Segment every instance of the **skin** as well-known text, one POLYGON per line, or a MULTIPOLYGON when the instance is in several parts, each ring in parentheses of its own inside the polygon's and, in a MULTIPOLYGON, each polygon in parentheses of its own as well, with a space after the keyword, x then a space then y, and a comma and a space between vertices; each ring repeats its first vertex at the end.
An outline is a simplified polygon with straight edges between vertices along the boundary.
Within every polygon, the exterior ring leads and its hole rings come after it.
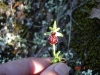
POLYGON ((0 66, 0 75, 68 75, 68 69, 67 65, 63 63, 51 64, 51 62, 52 58, 23 58, 25 59, 16 60, 2 64, 0 66), (62 74, 57 73, 57 71, 55 71, 55 68, 59 69, 57 70, 62 74), (57 66, 60 65, 60 68, 56 67, 57 66), (62 70, 63 69, 65 70, 62 70))

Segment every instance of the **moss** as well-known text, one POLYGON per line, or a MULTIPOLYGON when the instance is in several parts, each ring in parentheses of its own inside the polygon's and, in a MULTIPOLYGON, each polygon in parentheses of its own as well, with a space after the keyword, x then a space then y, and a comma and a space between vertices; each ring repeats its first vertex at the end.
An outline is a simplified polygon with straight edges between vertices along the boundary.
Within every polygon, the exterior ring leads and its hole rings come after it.
POLYGON ((100 21, 100 20, 95 18, 96 19, 91 19, 87 17, 89 17, 89 13, 91 10, 93 8, 97 6, 97 3, 95 2, 88 2, 88 3, 84 5, 84 6, 79 9, 76 10, 73 14, 73 16, 76 21, 79 25, 78 27, 76 24, 73 24, 73 32, 72 30, 73 34, 73 37, 71 41, 71 47, 77 52, 79 59, 80 57, 82 61, 84 66, 87 66, 88 68, 90 67, 93 71, 93 73, 98 73, 99 71, 99 75, 100 74, 99 70, 100 72, 99 66, 100 68, 100 37, 99 39, 100 33, 100 24, 96 23, 99 21, 100 21), (86 53, 87 54, 85 58, 84 53, 86 53), (86 10, 86 11, 85 13, 82 9, 86 10), (79 27, 79 26, 82 28, 81 30, 79 27))

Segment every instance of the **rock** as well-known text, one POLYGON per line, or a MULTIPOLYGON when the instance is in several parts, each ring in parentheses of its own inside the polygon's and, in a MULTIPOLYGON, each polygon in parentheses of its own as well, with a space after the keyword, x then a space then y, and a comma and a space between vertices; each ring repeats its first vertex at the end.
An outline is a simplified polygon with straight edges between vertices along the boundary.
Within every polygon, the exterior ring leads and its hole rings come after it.
POLYGON ((1 16, 4 12, 1 7, 0 9, 0 14, 1 16))
POLYGON ((5 13, 8 18, 11 14, 11 12, 10 11, 6 11, 6 13, 5 13))
POLYGON ((23 10, 24 9, 24 5, 22 4, 18 6, 17 9, 19 10, 23 10))

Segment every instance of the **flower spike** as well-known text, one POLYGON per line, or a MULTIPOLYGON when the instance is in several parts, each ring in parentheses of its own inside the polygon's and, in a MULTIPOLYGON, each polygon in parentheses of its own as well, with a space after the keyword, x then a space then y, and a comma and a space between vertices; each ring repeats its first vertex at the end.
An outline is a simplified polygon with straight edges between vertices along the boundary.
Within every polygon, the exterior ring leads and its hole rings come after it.
POLYGON ((60 51, 59 50, 56 54, 56 49, 55 45, 58 41, 58 36, 61 37, 63 37, 63 34, 57 31, 61 30, 60 29, 58 26, 57 28, 56 21, 54 21, 53 27, 49 27, 50 31, 51 32, 47 32, 43 34, 45 35, 49 35, 48 40, 48 42, 52 45, 54 60, 53 58, 52 63, 62 62, 61 61, 61 60, 63 56, 64 55, 60 55, 60 51))

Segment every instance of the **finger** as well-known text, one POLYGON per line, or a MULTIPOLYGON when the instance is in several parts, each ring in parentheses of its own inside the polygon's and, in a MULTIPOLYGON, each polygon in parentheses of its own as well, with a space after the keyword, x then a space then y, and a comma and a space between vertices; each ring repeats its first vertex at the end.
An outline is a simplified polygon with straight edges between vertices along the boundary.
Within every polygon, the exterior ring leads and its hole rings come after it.
POLYGON ((66 64, 62 63, 57 63, 59 64, 54 64, 50 66, 41 73, 41 75, 68 75, 69 69, 68 71, 68 66, 66 64))
POLYGON ((7 75, 29 75, 36 74, 42 71, 51 64, 52 63, 50 63, 52 58, 28 58, 24 59, 16 60, 3 64, 3 68, 4 67, 6 71, 5 70, 6 74, 7 75))
POLYGON ((29 64, 30 69, 31 73, 32 74, 36 74, 41 72, 46 68, 51 65, 51 62, 52 58, 37 58, 35 59, 30 61, 29 64))

